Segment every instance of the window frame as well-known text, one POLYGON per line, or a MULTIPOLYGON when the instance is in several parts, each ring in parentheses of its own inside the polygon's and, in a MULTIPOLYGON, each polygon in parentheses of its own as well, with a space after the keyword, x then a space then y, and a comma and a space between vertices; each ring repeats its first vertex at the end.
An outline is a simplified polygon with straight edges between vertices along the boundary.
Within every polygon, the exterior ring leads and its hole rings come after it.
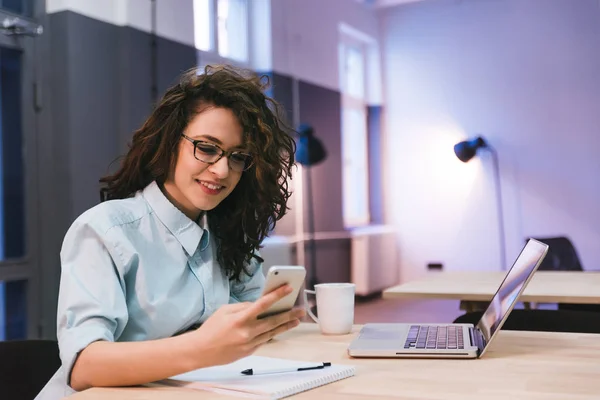
MULTIPOLYGON (((40 241, 42 237, 40 231, 39 194, 41 185, 45 183, 40 177, 39 150, 42 146, 39 142, 44 141, 45 135, 38 135, 41 124, 39 108, 41 99, 39 86, 44 67, 40 50, 41 37, 19 36, 7 36, 0 33, 0 47, 17 50, 20 54, 20 111, 23 158, 24 212, 25 246, 23 255, 16 258, 0 258, 0 282, 24 281, 25 295, 25 310, 26 338, 39 338, 42 333, 42 295, 40 257, 40 241)), ((26 15, 18 15, 6 10, 0 5, 0 20, 17 17, 24 25, 31 29, 37 28, 45 15, 44 0, 32 0, 30 3, 32 16, 26 15)), ((1 307, 6 307, 2 298, 1 307)), ((3 331, 0 339, 5 339, 3 331)), ((4 286, 1 295, 4 296, 4 286)), ((6 316, 3 311, 3 321, 6 316)), ((7 327, 2 325, 3 330, 7 327)))
POLYGON ((344 118, 345 111, 352 110, 360 111, 364 116, 364 136, 360 141, 366 143, 361 156, 366 166, 364 173, 364 186, 358 187, 353 193, 362 197, 365 207, 361 210, 360 214, 354 215, 350 215, 346 212, 348 199, 346 195, 346 188, 342 188, 343 198, 343 220, 345 228, 354 228, 369 225, 371 222, 369 189, 370 191, 369 172, 369 160, 368 103, 369 86, 368 73, 368 43, 350 35, 345 34, 341 31, 339 41, 339 58, 338 56, 340 78, 341 108, 342 170, 342 182, 352 180, 354 167, 351 167, 349 172, 345 161, 349 158, 354 158, 354 155, 350 156, 344 154, 344 141, 352 140, 344 137, 349 135, 345 128, 344 118), (358 96, 348 93, 347 60, 348 48, 352 48, 359 49, 362 56, 362 96, 358 96))

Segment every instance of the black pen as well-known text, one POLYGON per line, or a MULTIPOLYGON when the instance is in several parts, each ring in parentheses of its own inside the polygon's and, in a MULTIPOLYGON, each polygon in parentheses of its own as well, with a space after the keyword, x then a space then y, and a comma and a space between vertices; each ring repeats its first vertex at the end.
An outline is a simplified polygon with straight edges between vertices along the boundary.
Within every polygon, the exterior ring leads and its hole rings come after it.
POLYGON ((251 375, 270 374, 292 372, 304 371, 320 369, 331 366, 331 362, 324 362, 319 364, 311 366, 291 368, 271 369, 252 368, 241 371, 242 375, 251 375))

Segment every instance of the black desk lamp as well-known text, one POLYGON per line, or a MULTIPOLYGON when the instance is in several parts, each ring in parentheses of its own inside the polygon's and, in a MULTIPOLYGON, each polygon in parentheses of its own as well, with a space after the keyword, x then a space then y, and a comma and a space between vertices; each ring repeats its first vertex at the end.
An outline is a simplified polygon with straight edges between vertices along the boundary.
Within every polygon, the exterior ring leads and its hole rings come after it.
POLYGON ((506 250, 503 211, 500 177, 499 170, 499 165, 497 153, 481 136, 467 141, 462 141, 454 146, 454 151, 457 157, 463 162, 467 162, 474 157, 479 149, 488 149, 492 155, 495 177, 496 195, 497 209, 499 232, 500 248, 501 268, 504 270, 508 268, 506 264, 506 250))
POLYGON ((296 161, 307 169, 306 175, 308 226, 309 240, 310 266, 309 287, 314 289, 314 285, 318 283, 316 276, 317 270, 315 241, 314 240, 314 213, 312 203, 311 167, 325 160, 327 155, 326 151, 322 143, 318 138, 314 136, 314 129, 310 126, 305 124, 301 124, 298 129, 299 136, 295 155, 296 161))

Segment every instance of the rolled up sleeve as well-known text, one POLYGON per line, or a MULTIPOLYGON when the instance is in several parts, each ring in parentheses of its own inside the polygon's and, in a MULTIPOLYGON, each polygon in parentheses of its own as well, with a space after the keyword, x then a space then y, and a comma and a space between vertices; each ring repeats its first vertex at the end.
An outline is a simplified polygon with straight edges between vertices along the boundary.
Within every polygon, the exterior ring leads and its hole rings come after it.
POLYGON ((57 333, 62 364, 69 383, 72 369, 79 353, 91 343, 99 340, 114 341, 120 336, 128 320, 124 281, 115 263, 115 253, 106 237, 106 233, 86 222, 76 221, 66 234, 61 251, 61 273, 57 317, 57 333))
POLYGON ((247 268, 249 275, 242 272, 240 281, 230 281, 230 293, 231 291, 230 303, 245 302, 252 302, 258 299, 261 295, 265 282, 265 278, 262 269, 262 264, 257 258, 253 257, 247 268))

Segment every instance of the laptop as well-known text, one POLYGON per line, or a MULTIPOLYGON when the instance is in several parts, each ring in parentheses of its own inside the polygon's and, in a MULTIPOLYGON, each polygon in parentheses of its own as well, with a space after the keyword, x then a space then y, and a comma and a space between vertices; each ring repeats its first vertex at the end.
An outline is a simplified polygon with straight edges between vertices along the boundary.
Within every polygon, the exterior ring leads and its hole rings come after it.
POLYGON ((425 358, 480 358, 489 346, 516 304, 519 297, 548 252, 548 245, 533 239, 529 239, 505 277, 481 319, 475 326, 471 324, 367 323, 348 347, 348 354, 353 357, 425 358))

